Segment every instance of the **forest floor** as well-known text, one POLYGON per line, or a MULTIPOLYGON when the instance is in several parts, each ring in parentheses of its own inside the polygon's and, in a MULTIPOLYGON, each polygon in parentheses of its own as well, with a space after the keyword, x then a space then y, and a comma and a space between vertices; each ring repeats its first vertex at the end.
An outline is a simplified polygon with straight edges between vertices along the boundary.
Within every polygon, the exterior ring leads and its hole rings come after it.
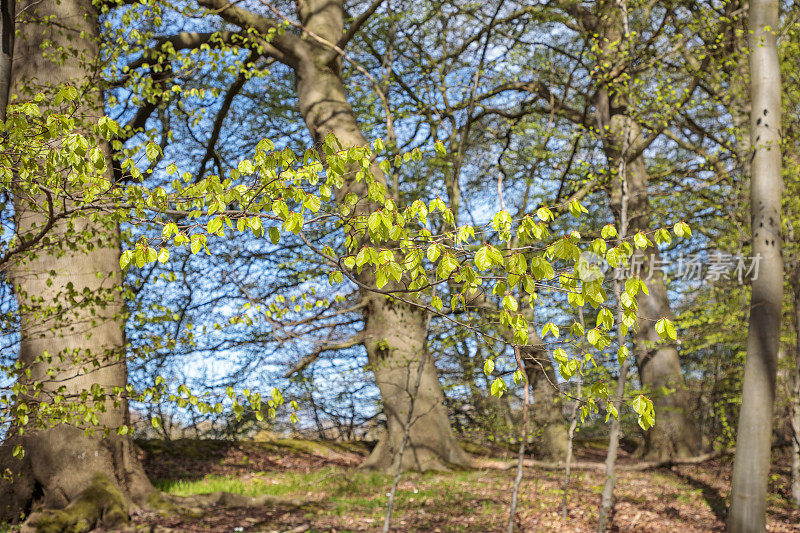
MULTIPOLYGON (((184 440, 143 442, 145 466, 158 488, 170 495, 188 497, 179 512, 138 512, 133 517, 138 530, 162 531, 335 532, 381 530, 391 476, 355 469, 369 449, 362 443, 325 443, 314 441, 290 440, 234 443, 229 442, 184 440), (233 502, 208 496, 224 492, 244 496, 233 502)), ((723 531, 731 471, 731 457, 695 465, 619 473, 612 531, 669 532, 700 532, 723 531)), ((449 532, 505 532, 514 470, 487 469, 447 473, 405 474, 398 488, 392 531, 449 532)), ((516 515, 520 531, 594 532, 603 477, 602 471, 575 471, 572 477, 566 521, 561 516, 563 471, 525 468, 516 515)), ((768 530, 774 532, 800 531, 800 512, 794 509, 789 498, 788 466, 779 461, 771 473, 768 507, 768 530)), ((576 460, 602 461, 602 451, 585 448, 578 451, 576 460)), ((631 464, 634 460, 622 453, 620 464, 631 464)))

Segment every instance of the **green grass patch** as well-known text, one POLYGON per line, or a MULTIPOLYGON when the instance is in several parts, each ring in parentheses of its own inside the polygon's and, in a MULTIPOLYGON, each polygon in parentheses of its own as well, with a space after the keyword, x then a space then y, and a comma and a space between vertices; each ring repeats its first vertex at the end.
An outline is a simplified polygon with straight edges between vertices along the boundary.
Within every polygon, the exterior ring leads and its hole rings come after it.
MULTIPOLYGON (((209 475, 199 480, 157 480, 154 485, 160 490, 173 495, 187 496, 217 492, 228 492, 252 497, 267 496, 293 498, 317 498, 323 499, 330 513, 341 516, 351 513, 356 509, 361 513, 379 517, 385 507, 392 480, 390 475, 372 471, 357 471, 336 467, 329 467, 306 473, 259 473, 245 477, 209 475)), ((409 510, 425 508, 430 512, 450 512, 455 507, 463 514, 477 514, 495 511, 493 503, 483 500, 478 489, 491 483, 494 475, 476 471, 445 473, 409 473, 404 476, 396 497, 397 507, 409 510)))

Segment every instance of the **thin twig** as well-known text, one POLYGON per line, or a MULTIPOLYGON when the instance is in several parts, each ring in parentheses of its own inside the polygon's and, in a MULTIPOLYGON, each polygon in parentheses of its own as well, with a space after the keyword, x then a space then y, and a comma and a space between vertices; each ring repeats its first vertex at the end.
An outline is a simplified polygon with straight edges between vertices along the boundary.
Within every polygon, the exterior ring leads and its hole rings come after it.
POLYGON ((528 436, 530 393, 530 387, 525 370, 525 364, 520 352, 519 347, 515 345, 515 355, 518 367, 522 374, 525 382, 524 394, 523 417, 523 422, 517 464, 517 470, 514 482, 507 529, 508 533, 514 533, 515 525, 515 518, 519 492, 522 478, 524 462, 525 449, 528 436))
POLYGON ((404 429, 403 438, 394 458, 393 471, 394 469, 392 486, 389 493, 385 514, 383 528, 383 533, 388 533, 390 529, 392 512, 398 486, 402 476, 402 461, 406 446, 410 438, 410 431, 414 421, 413 415, 416 399, 425 365, 429 356, 428 352, 425 352, 419 366, 413 390, 410 396, 410 402, 408 414, 404 429))

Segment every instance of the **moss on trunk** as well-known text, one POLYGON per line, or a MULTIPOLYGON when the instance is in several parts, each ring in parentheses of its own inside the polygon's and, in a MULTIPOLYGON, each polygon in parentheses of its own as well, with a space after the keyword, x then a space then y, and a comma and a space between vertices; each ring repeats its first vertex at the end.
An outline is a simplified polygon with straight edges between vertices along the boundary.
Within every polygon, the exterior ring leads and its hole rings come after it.
POLYGON ((52 533, 80 533, 89 531, 98 527, 114 528, 124 524, 128 521, 128 506, 125 498, 107 476, 101 473, 96 473, 87 487, 66 508, 59 510, 45 510, 33 513, 21 528, 21 532, 52 533))

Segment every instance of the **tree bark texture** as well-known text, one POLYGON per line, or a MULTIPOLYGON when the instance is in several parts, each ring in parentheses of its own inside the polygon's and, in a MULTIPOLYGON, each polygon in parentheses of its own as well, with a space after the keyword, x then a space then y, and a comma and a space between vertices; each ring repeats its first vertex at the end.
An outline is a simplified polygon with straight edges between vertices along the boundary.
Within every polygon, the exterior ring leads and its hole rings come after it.
MULTIPOLYGON (((63 386, 67 403, 80 404, 80 393, 99 385, 107 395, 98 406, 95 436, 84 434, 85 422, 80 418, 46 429, 24 427, 22 436, 13 431, 2 449, 0 463, 15 475, 14 483, 0 482, 0 517, 11 521, 37 508, 59 509, 59 515, 35 516, 28 522, 78 531, 127 519, 127 502, 144 502, 153 490, 138 460, 132 441, 127 435, 102 438, 103 426, 114 429, 130 423, 125 395, 113 393, 127 384, 124 304, 121 289, 123 279, 119 264, 120 238, 117 222, 100 213, 96 218, 60 219, 38 249, 25 255, 10 267, 9 277, 15 288, 21 317, 20 360, 32 373, 20 380, 25 384, 41 383, 44 399, 63 386), (24 445, 24 460, 10 457, 14 444, 24 445)), ((91 120, 103 115, 102 98, 90 69, 99 57, 97 13, 90 0, 30 1, 19 7, 28 11, 15 45, 12 90, 23 98, 32 90, 51 91, 67 83, 88 91, 81 98, 79 115, 91 120), (49 40, 53 45, 73 48, 61 65, 44 56, 43 43, 49 40), (38 23, 48 18, 59 23, 38 23)), ((15 223, 19 235, 37 232, 48 220, 45 195, 26 196, 18 193, 15 197, 15 223)), ((56 204, 55 210, 70 207, 56 204)))
POLYGON ((751 103, 750 133, 752 150, 751 169, 751 212, 752 254, 760 257, 759 274, 752 282, 748 338, 732 485, 727 530, 732 533, 764 531, 766 526, 766 500, 770 465, 773 410, 775 395, 783 287, 783 263, 781 253, 781 200, 783 188, 781 150, 781 85, 776 33, 779 26, 777 0, 754 0, 749 4, 749 52, 751 103))

